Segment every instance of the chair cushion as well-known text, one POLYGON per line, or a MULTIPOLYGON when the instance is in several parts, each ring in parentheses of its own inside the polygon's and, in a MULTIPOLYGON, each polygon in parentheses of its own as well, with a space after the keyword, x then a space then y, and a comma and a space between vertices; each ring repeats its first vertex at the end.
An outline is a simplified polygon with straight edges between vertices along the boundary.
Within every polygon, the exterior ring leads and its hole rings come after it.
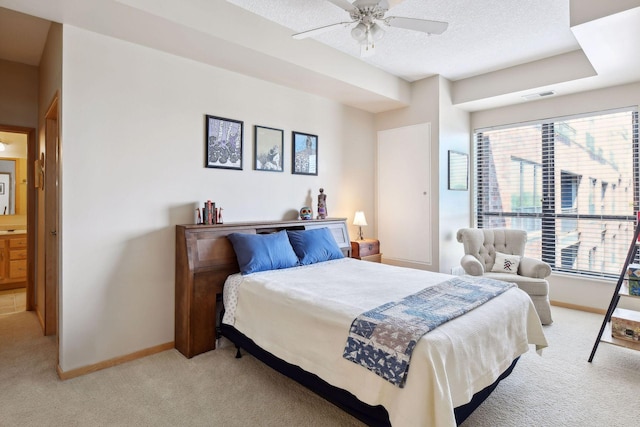
POLYGON ((492 279, 515 283, 518 287, 530 295, 537 296, 544 296, 549 294, 549 283, 546 279, 533 278, 507 273, 485 272, 484 277, 492 278, 492 279))

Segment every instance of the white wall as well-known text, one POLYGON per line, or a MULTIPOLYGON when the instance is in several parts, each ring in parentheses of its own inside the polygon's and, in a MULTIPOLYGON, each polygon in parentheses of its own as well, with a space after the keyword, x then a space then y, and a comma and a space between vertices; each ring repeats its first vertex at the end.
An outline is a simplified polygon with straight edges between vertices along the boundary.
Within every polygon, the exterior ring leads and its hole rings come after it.
POLYGON ((62 293, 61 297, 60 366, 63 372, 174 340, 174 225, 192 222, 194 205, 209 198, 224 208, 225 223, 242 220, 278 220, 289 216, 313 198, 314 210, 319 187, 325 188, 329 215, 352 219, 355 210, 365 210, 374 223, 373 206, 373 115, 328 100, 66 25, 63 32, 62 191, 62 293), (204 114, 210 114, 244 121, 244 171, 204 168, 204 114), (253 124, 285 129, 284 173, 253 171, 253 124), (291 175, 291 130, 319 135, 319 176, 291 175))
MULTIPOLYGON (((430 169, 432 186, 431 191, 431 217, 424 220, 430 221, 433 232, 431 241, 422 243, 431 245, 432 263, 427 269, 451 274, 451 267, 459 266, 459 261, 463 254, 462 245, 456 241, 456 233, 459 228, 468 227, 470 223, 470 191, 448 191, 448 150, 456 150, 461 152, 470 153, 469 113, 452 105, 451 83, 442 77, 435 76, 412 83, 412 106, 375 115, 377 130, 391 129, 421 123, 431 123, 431 164, 424 166, 430 169)), ((426 268, 418 264, 408 266, 418 268, 426 268)), ((385 246, 383 241, 381 247, 385 246)))
MULTIPOLYGON (((451 84, 448 80, 440 77, 439 116, 439 166, 439 231, 438 235, 439 245, 439 271, 445 273, 451 273, 452 268, 460 266, 460 260, 464 254, 463 245, 456 240, 457 229, 470 227, 471 207, 472 181, 469 179, 469 190, 465 191, 453 190, 448 190, 448 151, 453 150, 471 155, 470 142, 472 136, 469 131, 470 121, 469 113, 453 106, 451 84)), ((471 156, 469 156, 469 165, 471 165, 471 156)))
MULTIPOLYGON (((429 140, 431 147, 431 164, 423 166, 430 172, 431 189, 430 202, 431 209, 429 218, 424 218, 424 221, 430 221, 432 233, 438 229, 439 219, 438 214, 439 144, 439 77, 435 76, 417 81, 412 84, 412 104, 408 107, 377 114, 375 125, 377 130, 395 129, 418 124, 429 123, 431 127, 431 136, 429 140)), ((406 243, 412 245, 426 244, 431 246, 431 265, 407 262, 394 262, 394 264, 409 267, 438 271, 439 259, 439 245, 438 240, 434 234, 430 242, 415 241, 406 243)), ((380 245, 384 261, 384 248, 385 242, 380 241, 380 245)), ((412 207, 398 206, 397 209, 406 209, 412 207)))
MULTIPOLYGON (((571 95, 557 97, 495 109, 476 112, 471 114, 471 129, 523 122, 547 118, 632 106, 640 105, 640 83, 626 85, 571 95)), ((615 281, 592 280, 581 278, 577 279, 567 275, 553 274, 550 279, 550 300, 557 302, 599 309, 606 309, 610 301, 615 285, 615 281)))
POLYGON ((536 101, 525 102, 511 106, 475 112, 471 113, 471 130, 481 128, 506 124, 510 124, 533 120, 577 114, 638 105, 640 101, 640 82, 631 84, 603 89, 562 96, 556 96, 536 101))

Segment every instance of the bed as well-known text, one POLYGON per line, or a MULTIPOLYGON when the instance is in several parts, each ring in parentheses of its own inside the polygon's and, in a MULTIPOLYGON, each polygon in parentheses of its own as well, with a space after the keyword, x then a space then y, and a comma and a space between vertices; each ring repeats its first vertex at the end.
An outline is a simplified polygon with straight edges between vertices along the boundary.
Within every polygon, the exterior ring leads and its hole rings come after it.
MULTIPOLYGON (((218 263, 217 268, 224 264, 224 314, 220 327, 220 333, 242 348, 346 410, 369 425, 392 425, 453 426, 461 423, 512 370, 519 356, 534 346, 539 350, 547 345, 543 331, 530 298, 516 287, 508 289, 476 308, 439 326, 419 339, 413 351, 405 381, 401 387, 344 357, 345 344, 353 321, 360 314, 393 300, 400 300, 421 290, 451 280, 452 276, 355 260, 346 256, 301 265, 252 272, 243 275, 237 271, 243 267, 227 268, 229 263, 218 263)), ((313 223, 263 224, 265 228, 241 227, 225 230, 217 229, 217 237, 240 233, 245 234, 275 233, 288 230, 301 231, 328 225, 340 251, 348 256, 348 237, 343 219, 329 224, 313 223)), ((238 259, 244 257, 240 248, 238 259)))

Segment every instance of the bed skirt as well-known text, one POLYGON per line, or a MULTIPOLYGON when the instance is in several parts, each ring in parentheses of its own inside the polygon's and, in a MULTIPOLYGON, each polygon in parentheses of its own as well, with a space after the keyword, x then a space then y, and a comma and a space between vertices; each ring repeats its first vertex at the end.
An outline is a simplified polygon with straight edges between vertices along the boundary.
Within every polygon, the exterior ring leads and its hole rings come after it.
MULTIPOLYGON (((267 365, 297 382, 342 409, 369 426, 390 426, 388 413, 382 405, 372 406, 362 402, 349 392, 331 385, 316 375, 304 370, 298 366, 290 364, 259 347, 250 339, 230 325, 220 323, 220 334, 227 338, 237 347, 243 349, 267 365)), ((511 373, 519 358, 516 358, 494 383, 475 394, 470 402, 454 409, 456 422, 458 426, 470 416, 473 411, 491 394, 501 380, 505 378, 511 373)))

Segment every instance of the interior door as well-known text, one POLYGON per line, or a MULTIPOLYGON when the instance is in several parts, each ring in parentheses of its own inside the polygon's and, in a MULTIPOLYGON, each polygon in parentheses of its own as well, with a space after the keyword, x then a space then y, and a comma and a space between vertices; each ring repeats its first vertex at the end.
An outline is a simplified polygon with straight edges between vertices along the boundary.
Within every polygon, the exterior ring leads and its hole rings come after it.
POLYGON ((378 131, 377 176, 377 202, 378 236, 384 255, 384 260, 393 264, 410 266, 416 264, 427 266, 432 264, 431 195, 430 177, 431 169, 430 123, 416 125, 382 131, 378 131))

